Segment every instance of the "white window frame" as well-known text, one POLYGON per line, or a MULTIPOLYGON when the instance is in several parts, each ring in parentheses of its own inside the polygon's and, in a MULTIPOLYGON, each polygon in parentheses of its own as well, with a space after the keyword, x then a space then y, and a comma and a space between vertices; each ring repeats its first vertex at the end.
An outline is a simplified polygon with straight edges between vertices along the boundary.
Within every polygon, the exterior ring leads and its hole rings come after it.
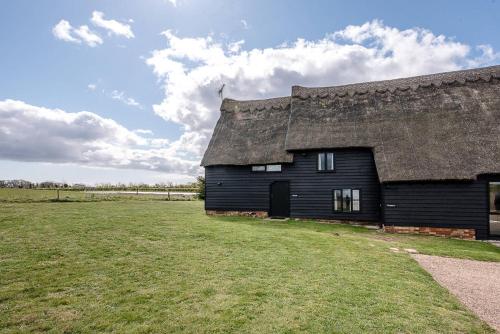
POLYGON ((332 190, 332 208, 335 213, 357 213, 361 212, 361 188, 336 188, 332 190), (344 209, 344 195, 347 190, 349 193, 350 202, 348 210, 344 209), (336 193, 340 191, 340 207, 338 207, 336 199, 336 193), (354 210, 354 202, 356 201, 358 205, 358 210, 354 210), (355 201, 354 197, 354 192, 357 192, 358 198, 355 201))
POLYGON ((281 172, 282 170, 282 165, 280 164, 269 164, 271 165, 266 165, 266 172, 281 172))
POLYGON ((255 165, 251 167, 252 172, 265 172, 266 170, 266 166, 264 165, 255 165))
POLYGON ((334 172, 335 170, 335 153, 331 152, 321 152, 317 153, 317 171, 320 172, 334 172), (323 167, 321 163, 322 161, 322 157, 324 160, 324 165, 323 167), (331 168, 328 168, 329 162, 330 161, 331 168))

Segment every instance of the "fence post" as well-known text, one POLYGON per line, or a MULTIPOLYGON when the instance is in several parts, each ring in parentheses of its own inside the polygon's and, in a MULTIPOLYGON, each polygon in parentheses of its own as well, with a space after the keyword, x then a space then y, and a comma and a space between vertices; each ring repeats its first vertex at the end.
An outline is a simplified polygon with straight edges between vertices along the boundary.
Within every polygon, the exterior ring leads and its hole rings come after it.
POLYGON ((170 190, 168 190, 168 199, 170 202, 170 190))
POLYGON ((57 189, 57 199, 59 202, 60 198, 59 189, 57 189))

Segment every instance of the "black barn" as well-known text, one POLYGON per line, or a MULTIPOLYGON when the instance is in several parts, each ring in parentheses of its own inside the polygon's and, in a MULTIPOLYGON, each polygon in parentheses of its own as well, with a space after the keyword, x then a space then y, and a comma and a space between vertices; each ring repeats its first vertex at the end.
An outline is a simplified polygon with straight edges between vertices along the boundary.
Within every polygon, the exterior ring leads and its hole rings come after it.
POLYGON ((485 239, 494 233, 489 217, 491 208, 489 191, 490 183, 500 181, 500 66, 384 81, 318 88, 292 87, 291 97, 251 101, 223 100, 221 114, 202 162, 206 175, 206 209, 208 214, 267 216, 373 222, 380 222, 388 232, 436 234, 465 238, 485 239))

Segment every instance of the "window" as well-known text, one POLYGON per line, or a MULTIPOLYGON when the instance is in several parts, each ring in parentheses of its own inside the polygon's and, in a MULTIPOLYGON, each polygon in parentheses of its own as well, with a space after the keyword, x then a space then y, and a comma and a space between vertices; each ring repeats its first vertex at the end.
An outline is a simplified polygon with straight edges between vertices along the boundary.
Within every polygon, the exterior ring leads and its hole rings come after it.
POLYGON ((352 211, 352 200, 351 189, 344 189, 342 190, 343 204, 342 202, 344 212, 348 212, 352 211))
POLYGON ((269 172, 281 172, 281 165, 277 164, 279 165, 266 165, 266 171, 269 172))
POLYGON ((360 191, 357 189, 353 189, 352 192, 352 211, 360 211, 360 191))
POLYGON ((326 169, 329 170, 334 170, 334 154, 332 153, 327 153, 326 156, 326 169))
POLYGON ((334 153, 318 153, 318 157, 317 168, 318 171, 333 171, 334 169, 335 161, 334 157, 334 153))
POLYGON ((281 172, 282 170, 282 166, 279 164, 276 164, 272 165, 255 165, 251 167, 252 172, 281 172))
POLYGON ((339 212, 359 212, 361 208, 360 207, 360 189, 333 189, 333 207, 334 211, 339 212))
POLYGON ((326 168, 326 157, 324 153, 319 153, 318 156, 318 170, 320 171, 324 171, 326 168))
POLYGON ((258 165, 260 166, 252 166, 252 171, 255 172, 265 172, 266 168, 266 167, 262 165, 263 166, 258 165))
POLYGON ((334 190, 334 211, 342 211, 342 194, 341 190, 334 190))

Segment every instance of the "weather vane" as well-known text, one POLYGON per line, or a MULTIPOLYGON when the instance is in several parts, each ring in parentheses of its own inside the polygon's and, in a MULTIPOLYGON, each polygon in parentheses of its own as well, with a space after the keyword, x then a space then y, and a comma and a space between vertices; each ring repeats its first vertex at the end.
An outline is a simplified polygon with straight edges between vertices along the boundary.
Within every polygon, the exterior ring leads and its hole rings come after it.
POLYGON ((218 94, 221 99, 223 99, 223 91, 225 87, 225 83, 223 83, 221 87, 218 91, 218 94))

